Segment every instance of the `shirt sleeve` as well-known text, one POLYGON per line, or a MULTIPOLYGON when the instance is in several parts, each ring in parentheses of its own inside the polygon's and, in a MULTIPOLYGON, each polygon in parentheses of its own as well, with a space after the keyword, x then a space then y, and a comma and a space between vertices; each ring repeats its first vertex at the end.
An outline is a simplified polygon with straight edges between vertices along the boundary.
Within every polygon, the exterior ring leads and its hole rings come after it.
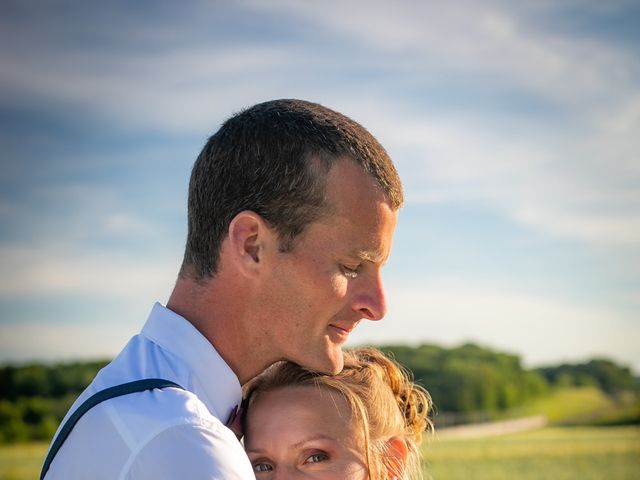
POLYGON ((240 443, 229 429, 223 428, 211 429, 199 425, 181 424, 167 429, 158 434, 141 449, 130 464, 129 470, 122 478, 129 480, 153 479, 158 480, 192 480, 255 480, 251 465, 240 443))

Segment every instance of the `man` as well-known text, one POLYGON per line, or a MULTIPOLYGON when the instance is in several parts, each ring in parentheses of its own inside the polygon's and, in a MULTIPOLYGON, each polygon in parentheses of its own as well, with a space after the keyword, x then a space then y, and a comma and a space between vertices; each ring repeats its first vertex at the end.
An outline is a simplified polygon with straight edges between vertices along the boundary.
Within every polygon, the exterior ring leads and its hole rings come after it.
POLYGON ((241 398, 241 386, 274 362, 286 359, 321 372, 338 373, 343 367, 341 346, 361 319, 377 320, 383 317, 386 309, 380 271, 388 256, 402 194, 400 179, 384 148, 361 126, 343 115, 316 104, 298 100, 277 100, 256 105, 230 118, 208 141, 193 167, 189 190, 189 227, 184 259, 177 283, 166 307, 156 304, 140 334, 101 372, 73 406, 71 412, 94 393, 115 385, 147 378, 166 379, 182 387, 147 390, 114 398, 94 406, 79 420, 52 461, 46 479, 106 478, 138 479, 143 478, 228 479, 253 478, 252 469, 236 437, 223 425, 241 398))

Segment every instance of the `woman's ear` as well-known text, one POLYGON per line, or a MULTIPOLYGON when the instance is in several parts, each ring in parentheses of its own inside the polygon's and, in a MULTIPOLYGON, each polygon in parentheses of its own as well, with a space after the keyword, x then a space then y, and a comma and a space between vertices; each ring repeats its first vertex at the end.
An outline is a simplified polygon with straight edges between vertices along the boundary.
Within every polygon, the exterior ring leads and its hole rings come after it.
POLYGON ((388 457, 387 470, 387 479, 402 480, 404 477, 406 466, 408 453, 408 449, 405 440, 399 436, 395 436, 387 440, 387 453, 388 457))

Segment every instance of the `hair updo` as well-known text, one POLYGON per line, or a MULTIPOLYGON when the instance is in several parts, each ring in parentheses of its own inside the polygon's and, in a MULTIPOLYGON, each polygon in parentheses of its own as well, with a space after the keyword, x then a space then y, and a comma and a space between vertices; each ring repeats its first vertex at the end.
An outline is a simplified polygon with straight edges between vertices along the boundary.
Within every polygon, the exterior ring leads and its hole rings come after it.
POLYGON ((375 348, 366 347, 344 352, 344 369, 335 376, 310 371, 290 362, 280 362, 269 368, 245 387, 245 409, 244 422, 252 401, 262 393, 290 386, 312 386, 331 389, 340 393, 345 397, 355 419, 362 424, 365 455, 370 478, 374 480, 387 478, 385 472, 392 471, 397 478, 421 479, 419 446, 424 432, 433 430, 433 426, 428 417, 432 402, 430 396, 426 390, 413 382, 407 370, 375 348), (399 437, 404 440, 408 452, 406 465, 403 471, 397 473, 397 463, 388 451, 388 439, 399 437))

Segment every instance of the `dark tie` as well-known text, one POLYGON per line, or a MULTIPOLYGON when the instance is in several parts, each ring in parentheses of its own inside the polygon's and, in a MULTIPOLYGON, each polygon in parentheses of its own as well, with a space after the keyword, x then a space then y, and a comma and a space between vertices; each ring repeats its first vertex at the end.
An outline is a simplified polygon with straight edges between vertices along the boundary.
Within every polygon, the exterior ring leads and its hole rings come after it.
POLYGON ((231 430, 232 430, 238 439, 239 441, 243 435, 241 417, 242 419, 243 409, 241 405, 236 405, 233 409, 225 425, 231 430))

